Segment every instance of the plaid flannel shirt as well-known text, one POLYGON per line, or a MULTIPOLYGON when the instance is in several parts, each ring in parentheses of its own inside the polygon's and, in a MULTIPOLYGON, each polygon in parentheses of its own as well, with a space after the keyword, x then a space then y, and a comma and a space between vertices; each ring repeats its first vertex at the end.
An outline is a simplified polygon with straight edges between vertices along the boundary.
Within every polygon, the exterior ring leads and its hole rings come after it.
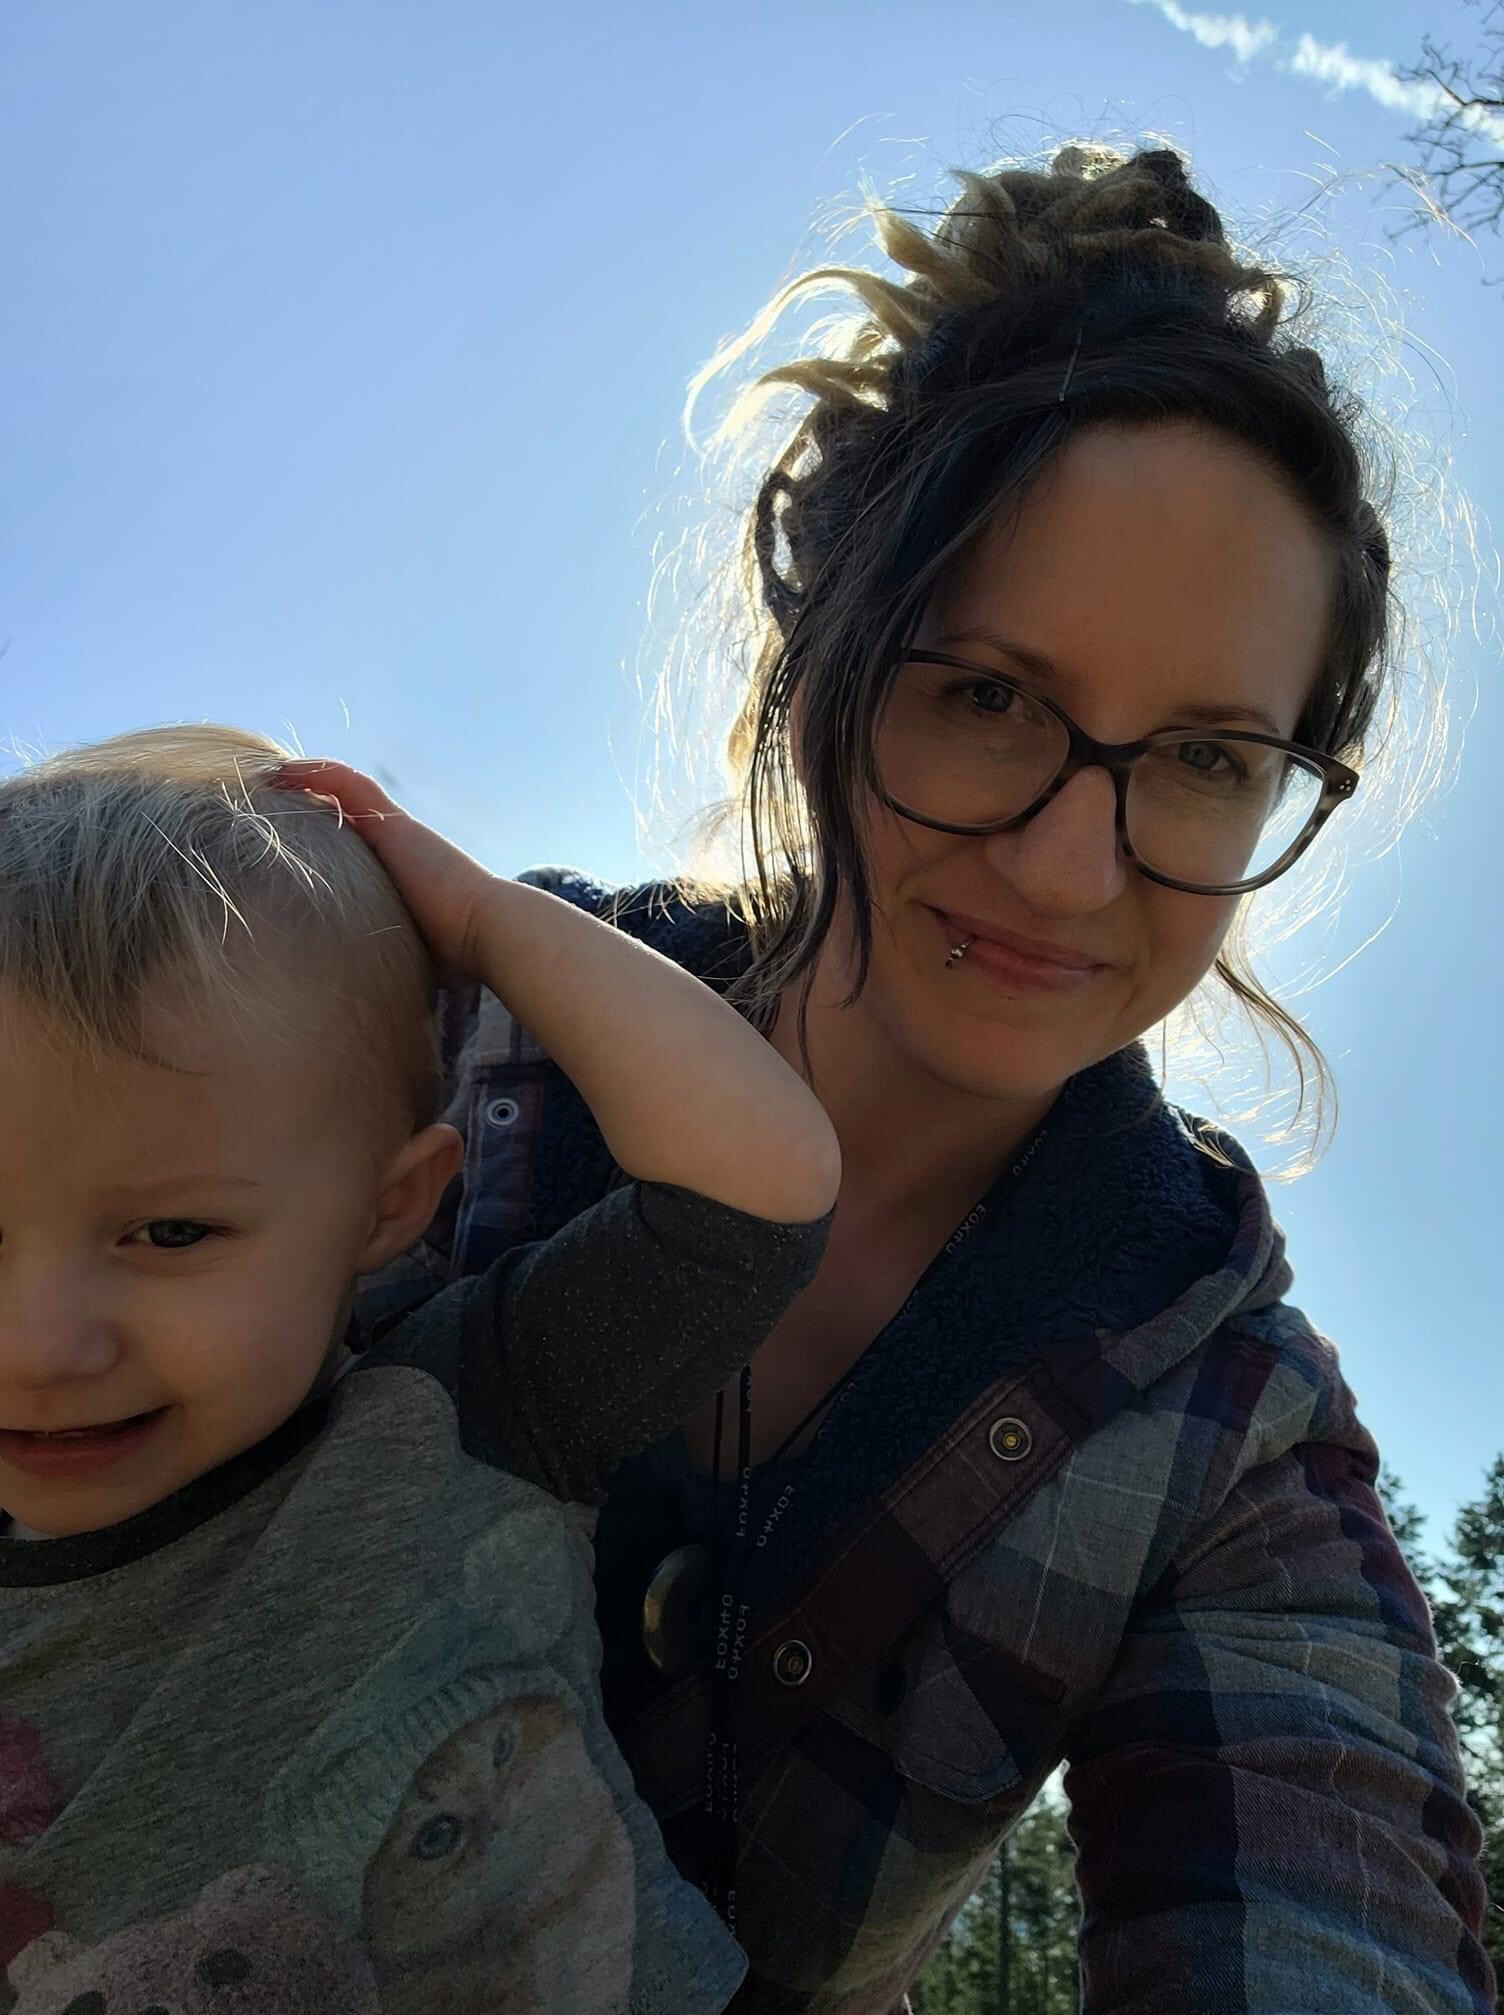
MULTIPOLYGON (((778 1587, 755 1609, 742 1686, 743 1795, 738 1931, 752 1964, 737 2010, 889 2015, 976 1886, 1002 1839, 1062 1760, 1078 1857, 1084 2006, 1090 2015, 1461 2015, 1494 2007, 1493 1977, 1479 1940, 1484 1899, 1449 1708, 1456 1686, 1437 1660, 1428 1612, 1376 1499, 1377 1456, 1329 1346, 1283 1298, 1291 1278, 1261 1185, 1244 1163, 1218 1171, 1129 1055, 1105 1065, 1031 1178, 1029 1209, 965 1246, 921 1310, 923 1347, 887 1353, 832 1472, 845 1476, 846 1500, 816 1499, 778 1587), (821 1698, 788 1683, 790 1645, 821 1698)), ((447 1003, 452 1117, 466 1134, 466 1168, 426 1243, 372 1286, 362 1313, 377 1320, 585 1208, 613 1178, 609 1158, 573 1088, 489 994, 447 1003)), ((616 1734, 682 1868, 695 1874, 708 1710, 706 1681, 695 1674, 660 1689, 616 1734)), ((641 892, 612 913, 714 984, 745 954, 731 920, 641 892)), ((607 892, 564 870, 528 877, 600 912, 607 892)))

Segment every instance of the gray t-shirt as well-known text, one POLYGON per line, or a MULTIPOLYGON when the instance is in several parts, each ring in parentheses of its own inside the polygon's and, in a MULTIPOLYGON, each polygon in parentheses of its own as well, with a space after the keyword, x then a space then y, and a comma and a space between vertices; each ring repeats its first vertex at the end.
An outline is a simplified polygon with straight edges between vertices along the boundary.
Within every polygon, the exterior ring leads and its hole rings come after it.
POLYGON ((0 1538, 0 1961, 12 2015, 541 2015, 714 2015, 736 1990, 744 1962, 705 1901, 676 1875, 601 1718, 591 1576, 592 1506, 617 1462, 661 1437, 746 1361, 817 1265, 828 1225, 776 1226, 671 1187, 627 1185, 543 1244, 517 1251, 486 1277, 447 1287, 266 1441, 122 1525, 68 1539, 0 1538))

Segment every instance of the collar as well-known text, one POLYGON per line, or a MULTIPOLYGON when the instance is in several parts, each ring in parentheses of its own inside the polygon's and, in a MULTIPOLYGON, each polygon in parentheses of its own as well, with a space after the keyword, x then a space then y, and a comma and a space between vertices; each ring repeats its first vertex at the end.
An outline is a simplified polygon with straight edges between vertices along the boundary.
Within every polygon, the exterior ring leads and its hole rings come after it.
MULTIPOLYGON (((973 1400, 1010 1369, 1096 1335, 1115 1390, 1139 1389, 1198 1347, 1232 1316, 1271 1304, 1288 1291, 1290 1273, 1261 1182, 1236 1141, 1164 1100, 1143 1046, 1135 1044, 1068 1080, 1034 1143, 998 1179, 922 1278, 906 1306, 875 1341, 822 1435, 823 1451, 800 1482, 798 1512, 776 1551, 780 1585, 811 1571, 825 1534, 891 1485, 937 1443, 973 1400)), ((696 904, 661 885, 628 892, 614 903, 617 922, 709 983, 724 985, 747 961, 746 933, 722 904, 696 904)), ((566 1128, 578 1150, 585 1129, 566 1128)))
POLYGON ((55 1586, 85 1579, 131 1564, 185 1537, 245 1498, 310 1444, 325 1426, 331 1408, 328 1394, 311 1399, 268 1437, 135 1515, 112 1526, 59 1538, 22 1539, 0 1533, 0 1587, 55 1586))

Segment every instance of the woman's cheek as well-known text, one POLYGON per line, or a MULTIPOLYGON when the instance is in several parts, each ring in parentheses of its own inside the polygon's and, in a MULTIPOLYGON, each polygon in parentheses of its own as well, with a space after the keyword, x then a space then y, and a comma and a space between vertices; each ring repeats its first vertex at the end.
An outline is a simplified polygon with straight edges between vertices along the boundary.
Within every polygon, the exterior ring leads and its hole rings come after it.
POLYGON ((1202 980, 1214 964, 1238 913, 1240 898, 1226 898, 1184 896, 1182 900, 1204 914, 1194 915, 1187 921, 1193 948, 1187 961, 1190 978, 1185 990, 1187 994, 1202 980))

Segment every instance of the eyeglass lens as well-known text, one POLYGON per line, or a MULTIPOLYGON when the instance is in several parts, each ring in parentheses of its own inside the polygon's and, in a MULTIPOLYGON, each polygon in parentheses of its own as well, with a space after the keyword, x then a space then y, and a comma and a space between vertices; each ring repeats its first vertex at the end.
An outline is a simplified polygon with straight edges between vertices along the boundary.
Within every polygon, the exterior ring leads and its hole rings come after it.
MULTIPOLYGON (((958 667, 906 661, 890 690, 878 730, 876 753, 879 780, 890 799, 921 817, 956 826, 994 827, 1027 810, 1059 773, 1069 751, 1070 737, 1062 721, 1014 687, 958 667)), ((1155 745, 1139 757, 1130 772, 1124 805, 1128 841, 1141 864, 1171 879, 1217 887, 1254 879, 1294 849, 1318 811, 1324 787, 1323 773, 1287 752, 1218 729, 1155 745)))

